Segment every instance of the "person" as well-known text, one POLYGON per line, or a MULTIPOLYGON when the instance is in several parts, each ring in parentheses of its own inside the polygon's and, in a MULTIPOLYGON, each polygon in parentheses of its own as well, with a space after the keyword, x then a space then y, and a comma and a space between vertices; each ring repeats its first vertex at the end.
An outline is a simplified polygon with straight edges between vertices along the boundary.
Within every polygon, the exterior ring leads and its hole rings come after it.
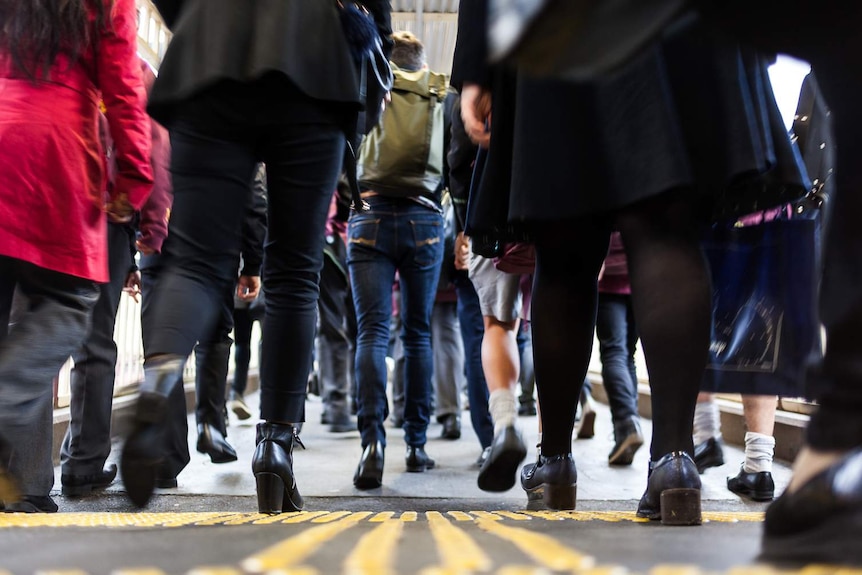
POLYGON ((98 283, 108 282, 107 223, 105 212, 116 222, 127 222, 146 199, 153 183, 150 162, 150 123, 144 111, 146 97, 136 50, 135 6, 133 0, 71 0, 62 5, 1 0, 0 7, 0 135, 0 204, 0 309, 9 309, 16 287, 28 302, 8 335, 5 322, 0 328, 0 377, 0 494, 7 512, 56 512, 58 507, 49 494, 54 483, 52 456, 53 378, 87 335, 92 309, 99 297, 98 283), (105 155, 99 137, 100 100, 104 103, 118 168, 113 187, 106 202, 105 155))
POLYGON ((798 167, 767 82, 767 58, 708 31, 699 20, 682 20, 613 73, 583 82, 531 77, 487 66, 485 37, 486 2, 461 4, 453 83, 460 86, 465 127, 475 142, 488 147, 489 155, 469 220, 473 235, 510 236, 523 231, 533 236, 537 259, 532 316, 536 377, 543 430, 540 458, 526 488, 541 494, 548 508, 574 508, 578 474, 570 448, 576 408, 591 352, 597 300, 597 279, 613 228, 619 229, 629 257, 634 312, 650 372, 654 421, 647 484, 636 515, 670 524, 701 524, 700 479, 692 458, 692 418, 709 342, 711 285, 699 243, 700 207, 738 179, 779 166, 788 183, 804 189, 804 173, 798 167))
POLYGON ((406 446, 405 467, 408 472, 424 472, 435 467, 435 462, 425 450, 431 407, 433 357, 431 347, 431 314, 443 256, 443 220, 441 202, 442 165, 434 166, 432 161, 443 156, 442 102, 447 87, 445 77, 428 70, 424 46, 418 38, 408 31, 393 34, 394 45, 391 58, 395 75, 394 96, 381 117, 380 123, 362 143, 359 179, 369 209, 351 214, 348 225, 348 264, 357 322, 355 373, 358 401, 357 423, 361 438, 362 454, 353 477, 354 486, 360 489, 379 488, 382 484, 386 437, 384 421, 388 417, 386 355, 392 311, 392 286, 397 272, 401 295, 400 310, 404 351, 404 396, 403 429, 406 446), (414 143, 427 149, 419 166, 414 157, 394 157, 401 149, 413 150, 414 143), (417 121, 419 126, 430 126, 431 136, 426 140, 424 131, 419 133, 408 131, 417 121), (385 146, 387 139, 400 142, 398 148, 385 146), (387 121, 391 118, 410 119, 404 124, 387 121))
MULTIPOLYGON (((123 447, 119 468, 129 496, 136 505, 145 506, 152 494, 159 466, 164 460, 162 446, 170 395, 178 388, 182 367, 194 346, 216 322, 224 292, 237 283, 243 217, 250 200, 252 179, 258 162, 265 162, 268 188, 268 224, 263 283, 267 291, 261 374, 261 415, 252 462, 260 512, 273 514, 302 510, 303 503, 293 472, 293 447, 298 443, 297 426, 303 421, 307 381, 311 363, 326 215, 343 159, 348 134, 355 138, 361 104, 358 73, 335 3, 256 3, 228 0, 214 4, 197 1, 156 0, 156 6, 173 35, 151 95, 148 111, 171 132, 174 201, 162 257, 164 268, 152 301, 153 333, 144 362, 145 377, 136 406, 135 424, 123 447)), ((388 1, 365 2, 385 50, 391 27, 388 1)), ((260 290, 259 270, 246 267, 236 289, 250 298, 260 290)), ((366 112, 373 114, 380 104, 369 101, 366 112)))
MULTIPOLYGON (((113 336, 121 295, 124 291, 137 301, 140 290, 141 274, 135 262, 135 230, 128 224, 119 224, 108 221, 108 267, 111 281, 99 286, 99 299, 93 310, 90 331, 82 346, 72 355, 74 366, 71 373, 70 420, 60 450, 62 494, 67 497, 81 496, 111 484, 118 473, 116 464, 105 464, 111 451, 111 423, 117 349, 113 336)), ((151 122, 151 161, 154 179, 153 190, 141 210, 137 228, 143 244, 150 249, 159 250, 167 231, 165 213, 154 206, 170 201, 170 177, 167 167, 169 148, 167 132, 156 122, 151 122)), ((140 62, 143 81, 148 93, 156 77, 149 64, 141 57, 140 62)), ((103 123, 109 158, 108 166, 109 182, 116 169, 106 118, 103 123)))

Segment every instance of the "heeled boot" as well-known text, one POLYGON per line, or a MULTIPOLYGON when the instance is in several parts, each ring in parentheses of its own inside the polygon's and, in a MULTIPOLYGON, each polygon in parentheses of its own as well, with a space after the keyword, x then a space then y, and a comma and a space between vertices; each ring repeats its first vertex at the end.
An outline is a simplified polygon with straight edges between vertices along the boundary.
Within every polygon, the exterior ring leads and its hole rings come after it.
POLYGON ((546 508, 556 510, 574 510, 576 506, 577 480, 577 469, 571 453, 547 457, 539 453, 536 463, 525 465, 522 470, 520 482, 528 497, 528 509, 532 510, 546 508))
POLYGON ((650 462, 647 488, 638 506, 637 516, 661 521, 665 525, 700 525, 702 521, 701 508, 701 483, 696 464, 686 452, 671 452, 655 462, 650 462))
POLYGON ((295 444, 305 448, 298 436, 298 431, 294 425, 265 422, 257 425, 256 449, 251 463, 256 482, 259 512, 269 514, 301 511, 303 507, 303 499, 299 492, 293 470, 293 459, 292 452, 295 444))
POLYGON ((131 500, 138 507, 146 506, 155 488, 157 471, 164 460, 164 444, 165 422, 167 418, 169 397, 176 386, 181 384, 181 376, 185 361, 182 357, 171 355, 145 366, 145 378, 140 388, 138 399, 136 403, 133 429, 126 441, 120 459, 120 471, 124 485, 131 500))
POLYGON ((230 462, 237 460, 237 455, 235 450, 227 441, 223 433, 215 425, 211 425, 207 423, 199 423, 197 427, 198 433, 198 438, 196 446, 196 450, 200 453, 209 455, 213 464, 218 464, 230 462))

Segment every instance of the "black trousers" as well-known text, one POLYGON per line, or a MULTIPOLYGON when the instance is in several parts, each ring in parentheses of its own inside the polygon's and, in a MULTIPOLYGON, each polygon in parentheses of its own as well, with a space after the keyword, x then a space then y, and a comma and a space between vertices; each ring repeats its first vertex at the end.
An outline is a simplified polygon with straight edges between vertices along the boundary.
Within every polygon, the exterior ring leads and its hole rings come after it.
POLYGON ((345 137, 342 129, 349 114, 339 105, 309 99, 282 77, 275 76, 246 84, 222 82, 187 103, 170 127, 174 200, 158 285, 151 303, 154 323, 145 361, 162 354, 188 355, 205 334, 211 333, 219 318, 225 290, 233 287, 239 263, 243 217, 250 202, 252 180, 258 161, 266 163, 268 188, 268 228, 263 275, 267 291, 262 357, 261 417, 267 421, 303 422, 307 378, 311 365, 325 226, 330 201, 342 163, 345 137))

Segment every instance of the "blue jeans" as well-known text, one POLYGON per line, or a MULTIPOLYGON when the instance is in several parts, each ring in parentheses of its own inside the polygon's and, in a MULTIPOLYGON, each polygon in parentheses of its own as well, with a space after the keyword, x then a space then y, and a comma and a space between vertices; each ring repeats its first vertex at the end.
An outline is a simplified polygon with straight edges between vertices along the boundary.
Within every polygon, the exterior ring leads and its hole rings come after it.
POLYGON ((348 263, 358 326, 355 373, 358 397, 358 421, 363 447, 380 440, 385 445, 384 421, 388 415, 386 392, 387 373, 385 359, 389 341, 389 332, 392 313, 392 287, 398 271, 402 298, 403 339, 405 358, 405 385, 404 430, 406 443, 411 446, 424 446, 431 412, 432 374, 433 370, 430 319, 443 256, 443 219, 441 214, 410 200, 376 196, 368 199, 370 210, 352 213, 349 224, 348 263))
POLYGON ((457 293, 457 308, 464 348, 467 391, 470 408, 471 423, 483 449, 491 445, 494 434, 494 427, 488 408, 489 393, 481 361, 481 351, 484 334, 484 322, 478 296, 471 280, 465 274, 456 276, 454 281, 457 293))
POLYGON ((615 424, 638 414, 637 407, 638 400, 637 387, 637 379, 634 360, 635 346, 638 338, 630 295, 599 293, 596 326, 602 370, 602 376, 611 411, 612 420, 615 424))

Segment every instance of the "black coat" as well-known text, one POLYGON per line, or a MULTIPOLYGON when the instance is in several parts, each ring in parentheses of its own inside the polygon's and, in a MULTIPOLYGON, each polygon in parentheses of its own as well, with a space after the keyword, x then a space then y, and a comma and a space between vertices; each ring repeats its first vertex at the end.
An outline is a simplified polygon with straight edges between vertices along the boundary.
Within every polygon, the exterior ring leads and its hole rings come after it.
MULTIPOLYGON (((243 82, 253 80, 268 72, 282 72, 307 95, 320 100, 355 104, 359 109, 366 103, 360 102, 358 69, 349 50, 341 25, 336 0, 155 0, 156 5, 174 35, 161 67, 150 98, 149 112, 155 118, 167 126, 175 104, 192 96, 220 80, 228 79, 243 82)), ((363 3, 373 15, 385 46, 391 45, 390 0, 367 0, 363 3)))

